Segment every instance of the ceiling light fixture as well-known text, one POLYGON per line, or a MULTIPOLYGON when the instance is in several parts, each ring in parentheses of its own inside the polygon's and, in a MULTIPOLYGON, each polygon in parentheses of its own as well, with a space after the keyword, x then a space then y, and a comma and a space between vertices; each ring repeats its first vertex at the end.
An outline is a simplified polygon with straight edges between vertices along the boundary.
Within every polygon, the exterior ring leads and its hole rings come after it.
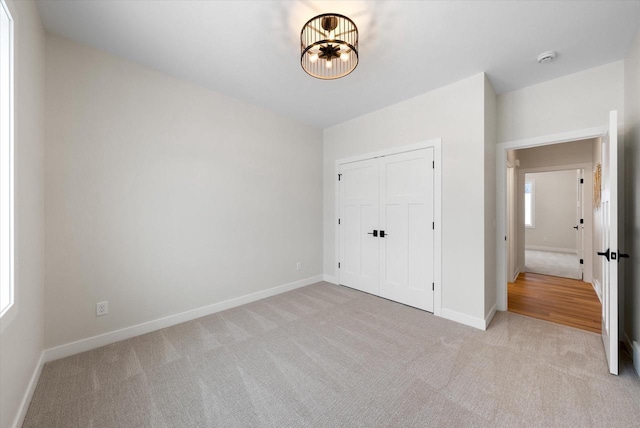
POLYGON ((301 33, 301 65, 305 72, 314 77, 326 80, 341 78, 352 72, 358 64, 358 31, 354 22, 346 16, 331 13, 319 15, 308 21, 303 27, 301 33))

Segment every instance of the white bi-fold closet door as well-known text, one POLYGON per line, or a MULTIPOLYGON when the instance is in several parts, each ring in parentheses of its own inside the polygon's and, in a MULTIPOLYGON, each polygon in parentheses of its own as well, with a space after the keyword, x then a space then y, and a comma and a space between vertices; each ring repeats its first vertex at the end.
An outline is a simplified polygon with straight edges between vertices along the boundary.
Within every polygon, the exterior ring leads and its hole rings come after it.
POLYGON ((426 148, 403 153, 343 164, 339 168, 340 215, 339 222, 340 255, 339 281, 343 285, 428 311, 433 312, 434 292, 434 148, 426 148))

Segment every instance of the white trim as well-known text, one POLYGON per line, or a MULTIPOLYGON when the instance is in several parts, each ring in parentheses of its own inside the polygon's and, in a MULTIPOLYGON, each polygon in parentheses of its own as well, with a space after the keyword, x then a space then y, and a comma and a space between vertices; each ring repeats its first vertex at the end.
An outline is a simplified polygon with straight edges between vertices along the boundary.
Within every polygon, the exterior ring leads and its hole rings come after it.
POLYGON ((507 234, 506 172, 507 164, 507 150, 513 150, 588 139, 602 137, 606 131, 606 127, 596 127, 555 134, 501 143, 497 144, 496 153, 496 214, 497 218, 496 237, 498 244, 496 249, 497 273, 497 309, 502 311, 507 310, 507 247, 504 238, 507 234))
MULTIPOLYGON (((632 344, 633 344, 632 348, 633 350, 632 355, 633 361, 633 365, 635 369, 637 375, 640 377, 640 343, 636 341, 633 341, 632 344)), ((627 340, 629 340, 628 338, 627 336, 627 340)))
POLYGON ((434 290, 434 315, 438 316, 442 316, 442 223, 442 164, 441 139, 433 140, 435 166, 434 175, 434 219, 435 225, 434 248, 434 279, 435 283, 434 290))
MULTIPOLYGON (((334 220, 337 225, 337 220, 340 216, 340 188, 337 179, 341 165, 374 158, 398 154, 428 148, 434 148, 434 160, 435 164, 434 173, 434 221, 436 226, 434 237, 434 286, 433 313, 437 316, 442 316, 442 261, 441 257, 442 249, 442 158, 441 150, 442 138, 436 138, 417 143, 354 156, 347 158, 339 159, 335 161, 335 173, 334 177, 336 178, 334 190, 335 214, 334 220)), ((336 270, 335 283, 340 285, 340 271, 337 267, 340 260, 340 242, 339 227, 335 227, 334 239, 335 249, 335 256, 334 265, 336 270)))
POLYGON ((18 409, 16 416, 12 425, 13 428, 18 428, 22 426, 32 398, 34 393, 44 365, 44 361, 45 355, 44 350, 40 355, 40 356, 22 400, 18 409))
MULTIPOLYGON (((3 238, 2 246, 6 246, 0 253, 6 254, 0 259, 1 271, 6 272, 8 285, 8 298, 9 302, 0 312, 0 335, 16 317, 18 311, 15 284, 15 240, 15 137, 15 103, 14 92, 15 82, 14 78, 15 56, 15 31, 14 20, 8 7, 4 0, 0 0, 0 8, 6 16, 8 23, 6 38, 8 38, 8 68, 7 79, 1 83, 3 87, 6 82, 8 88, 0 88, 0 92, 8 89, 5 99, 8 111, 4 112, 3 107, 4 103, 0 104, 0 115, 9 123, 5 123, 8 140, 7 153, 3 153, 0 157, 5 157, 8 164, 8 170, 0 172, 4 177, 0 181, 0 196, 3 200, 2 204, 9 213, 0 213, 0 218, 6 216, 7 223, 0 224, 0 230, 6 226, 9 230, 1 230, 0 234, 9 235, 3 238)), ((0 277, 0 282, 4 281, 0 277)))
POLYGON ((551 166, 519 169, 519 172, 524 174, 533 173, 548 172, 565 171, 569 171, 581 169, 588 170, 593 170, 593 163, 589 162, 585 162, 587 163, 568 164, 551 166))
POLYGON ((599 281, 597 280, 599 279, 594 278, 592 282, 592 285, 596 294, 599 299, 600 303, 602 304, 601 286, 599 281))
POLYGON ((558 252, 576 254, 577 256, 577 251, 576 249, 564 248, 548 247, 544 246, 536 246, 528 245, 524 247, 527 250, 534 250, 543 251, 558 252))
POLYGON ((485 319, 473 317, 468 315, 445 308, 441 308, 441 313, 443 318, 475 328, 481 330, 486 330, 486 323, 485 319))
POLYGON ((322 277, 324 282, 327 282, 333 284, 338 284, 337 279, 336 277, 331 275, 323 274, 322 277))
POLYGON ((162 318, 113 331, 51 348, 44 350, 44 357, 45 363, 120 341, 185 322, 269 297, 309 285, 323 281, 323 275, 312 277, 267 289, 217 303, 205 306, 162 318))
POLYGON ((384 149, 379 151, 366 153, 336 160, 336 165, 340 165, 350 163, 381 157, 414 151, 437 146, 441 144, 441 138, 436 138, 417 143, 384 149))
POLYGON ((495 315, 497 311, 497 304, 494 304, 489 313, 485 318, 484 323, 484 330, 486 330, 489 326, 495 315))
MULTIPOLYGON (((519 266, 517 266, 513 275, 510 282, 515 282, 517 279, 519 275, 522 271, 521 267, 519 266)), ((497 303, 496 304, 497 306, 497 303)))

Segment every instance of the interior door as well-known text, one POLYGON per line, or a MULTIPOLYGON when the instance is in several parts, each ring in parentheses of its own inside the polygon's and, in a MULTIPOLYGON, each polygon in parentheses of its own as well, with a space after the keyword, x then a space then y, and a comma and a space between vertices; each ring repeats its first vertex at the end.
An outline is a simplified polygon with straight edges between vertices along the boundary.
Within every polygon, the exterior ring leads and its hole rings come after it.
POLYGON ((339 170, 340 206, 340 258, 339 279, 341 284, 369 293, 378 295, 379 291, 379 243, 377 230, 379 223, 379 163, 377 159, 372 159, 341 165, 339 170))
POLYGON ((433 167, 434 153, 433 148, 429 148, 380 158, 380 252, 381 256, 380 271, 380 296, 428 311, 433 312, 434 252, 434 171, 433 167))
POLYGON ((582 279, 584 279, 584 210, 583 206, 584 170, 582 169, 577 170, 577 193, 576 216, 576 247, 578 258, 581 261, 579 265, 579 271, 582 279))
POLYGON ((618 174, 617 155, 618 151, 617 132, 617 111, 611 111, 609 115, 608 128, 606 135, 602 138, 602 181, 601 204, 603 219, 603 238, 604 248, 597 253, 602 257, 603 268, 602 303, 602 338, 610 373, 618 375, 618 352, 619 348, 618 329, 618 200, 618 190, 617 186, 618 174))

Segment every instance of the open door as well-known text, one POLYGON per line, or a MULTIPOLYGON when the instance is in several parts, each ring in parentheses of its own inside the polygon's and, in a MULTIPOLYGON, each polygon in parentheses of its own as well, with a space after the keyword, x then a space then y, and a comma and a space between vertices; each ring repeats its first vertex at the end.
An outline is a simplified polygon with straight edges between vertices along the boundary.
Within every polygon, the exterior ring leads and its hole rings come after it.
POLYGON ((618 352, 619 348, 618 329, 618 198, 618 170, 617 111, 611 111, 609 115, 608 128, 602 139, 602 182, 601 203, 603 226, 603 239, 604 247, 597 254, 602 257, 603 268, 602 301, 602 338, 610 373, 618 375, 618 352))
POLYGON ((583 204, 584 196, 584 169, 579 169, 577 172, 577 193, 576 216, 576 249, 579 261, 580 280, 584 280, 584 210, 583 204))

